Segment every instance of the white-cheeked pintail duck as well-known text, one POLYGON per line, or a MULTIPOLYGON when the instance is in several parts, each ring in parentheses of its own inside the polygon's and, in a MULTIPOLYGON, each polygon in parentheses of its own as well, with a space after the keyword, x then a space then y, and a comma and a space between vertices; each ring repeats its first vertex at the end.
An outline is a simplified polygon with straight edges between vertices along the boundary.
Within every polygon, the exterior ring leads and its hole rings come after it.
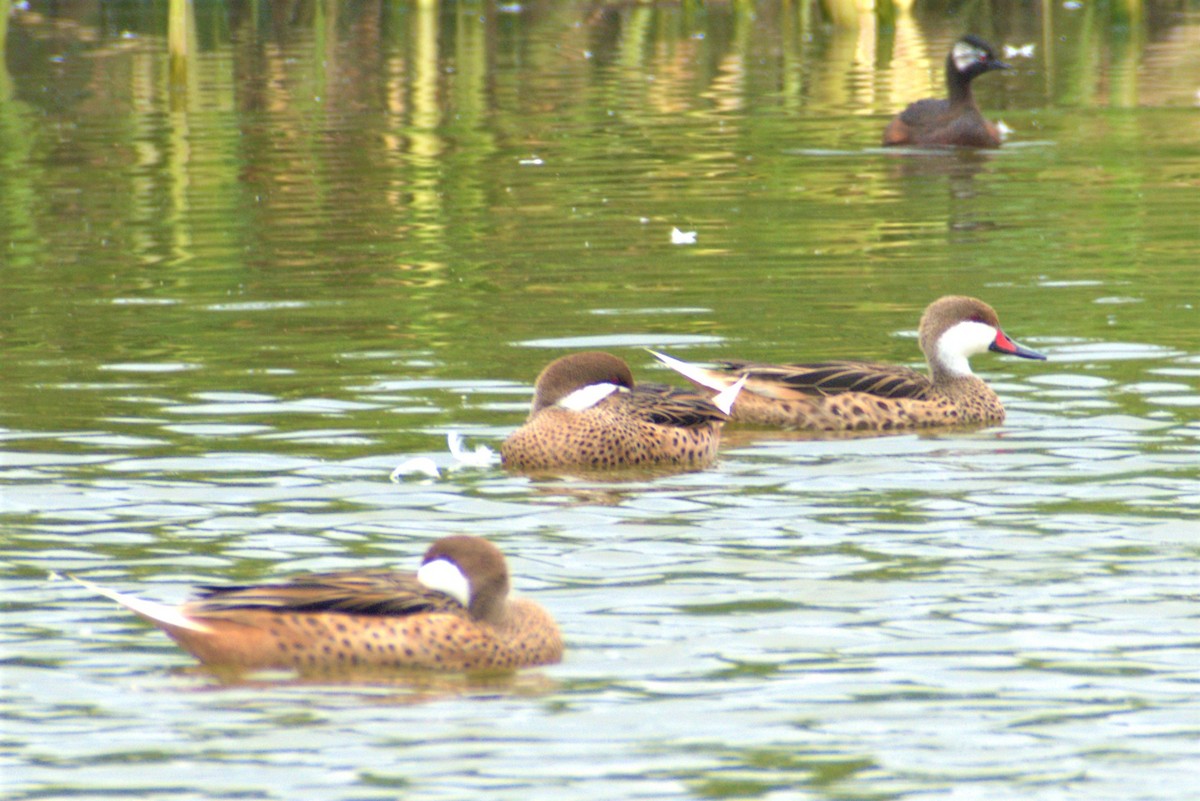
POLYGON ((716 393, 741 380, 745 384, 732 411, 733 421, 811 430, 838 431, 882 431, 937 426, 999 424, 1005 419, 1004 407, 995 392, 970 370, 969 357, 989 350, 1029 359, 1046 359, 1043 355, 1017 344, 1001 330, 996 312, 987 304, 972 297, 946 296, 929 305, 919 323, 919 343, 928 363, 928 376, 906 367, 859 361, 839 361, 779 365, 725 360, 712 370, 661 354, 654 355, 697 385, 716 393))
POLYGON ((564 646, 556 622, 542 607, 531 601, 509 597, 509 577, 504 556, 493 544, 474 536, 450 536, 433 542, 416 574, 374 570, 299 575, 283 582, 240 586, 202 587, 199 597, 174 607, 148 601, 74 579, 157 626, 205 665, 231 670, 294 669, 304 673, 377 669, 414 668, 457 671, 509 669, 560 662, 564 646))
POLYGON ((631 370, 623 360, 606 352, 592 351, 571 354, 552 361, 538 376, 530 414, 524 424, 507 438, 501 446, 502 461, 506 468, 527 472, 567 469, 600 469, 650 467, 703 468, 716 459, 721 427, 729 418, 729 409, 741 386, 735 380, 711 397, 687 390, 655 384, 635 384, 631 370))

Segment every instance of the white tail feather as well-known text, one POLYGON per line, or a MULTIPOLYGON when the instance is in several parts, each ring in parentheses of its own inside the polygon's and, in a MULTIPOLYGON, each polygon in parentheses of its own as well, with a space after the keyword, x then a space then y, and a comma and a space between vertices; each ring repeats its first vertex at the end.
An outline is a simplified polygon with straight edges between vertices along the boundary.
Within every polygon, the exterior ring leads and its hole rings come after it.
POLYGON ((68 575, 75 582, 96 593, 112 600, 138 615, 151 621, 173 627, 204 633, 212 631, 209 627, 184 615, 179 608, 145 600, 97 585, 77 577, 68 575))
POLYGON ((711 372, 697 366, 656 351, 647 349, 656 358, 665 365, 697 384, 701 386, 721 392, 732 387, 730 381, 723 381, 711 372))
POLYGON ((747 376, 743 375, 731 386, 722 391, 711 399, 713 404, 727 415, 732 414, 732 407, 737 397, 747 380, 747 376))

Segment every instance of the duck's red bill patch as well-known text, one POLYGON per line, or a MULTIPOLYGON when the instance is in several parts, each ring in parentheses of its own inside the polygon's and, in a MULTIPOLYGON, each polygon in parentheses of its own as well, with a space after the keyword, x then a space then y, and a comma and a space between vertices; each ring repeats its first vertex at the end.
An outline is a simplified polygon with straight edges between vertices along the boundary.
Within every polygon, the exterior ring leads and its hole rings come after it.
POLYGON ((1007 353, 1015 353, 1018 349, 1017 345, 1001 331, 998 331, 994 341, 993 347, 1007 353))

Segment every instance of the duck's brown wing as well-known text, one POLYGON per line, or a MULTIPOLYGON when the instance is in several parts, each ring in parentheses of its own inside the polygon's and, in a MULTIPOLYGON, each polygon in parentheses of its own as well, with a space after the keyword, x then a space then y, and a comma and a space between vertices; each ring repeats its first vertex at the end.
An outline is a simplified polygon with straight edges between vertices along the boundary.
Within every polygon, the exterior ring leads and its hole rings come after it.
POLYGON ((931 385, 930 378, 908 367, 857 361, 833 361, 809 364, 772 365, 748 362, 727 361, 720 363, 721 369, 733 374, 747 376, 746 390, 773 397, 804 395, 833 395, 851 392, 865 393, 879 397, 921 399, 927 398, 931 385))
POLYGON ((350 614, 390 616, 404 616, 420 613, 443 612, 466 615, 466 609, 451 596, 424 586, 411 574, 381 570, 299 575, 285 582, 257 585, 202 587, 200 596, 186 605, 185 613, 198 617, 219 616, 241 610, 256 609, 280 612, 309 613, 332 612, 350 614))
POLYGON ((656 424, 690 428, 729 420, 729 416, 716 407, 710 399, 694 392, 662 384, 648 383, 638 383, 630 394, 623 396, 629 404, 631 413, 640 418, 656 424))

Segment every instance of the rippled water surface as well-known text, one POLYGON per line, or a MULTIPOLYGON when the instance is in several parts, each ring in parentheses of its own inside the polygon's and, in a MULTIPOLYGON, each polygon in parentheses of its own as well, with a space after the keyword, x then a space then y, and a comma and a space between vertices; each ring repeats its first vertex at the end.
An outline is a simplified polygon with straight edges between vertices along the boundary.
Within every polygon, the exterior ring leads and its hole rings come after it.
POLYGON ((1101 6, 918 8, 889 29, 832 27, 796 4, 648 6, 340 3, 196 4, 188 56, 168 58, 167 4, 29 5, 10 14, 0 102, 0 552, 5 613, 0 630, 0 780, 7 798, 466 798, 1193 799, 1200 760, 1200 331, 1195 257, 1200 250, 1200 18, 1193 3, 1153 5, 1128 20, 1101 6), (456 464, 445 445, 451 431, 493 448, 524 419, 537 370, 573 348, 608 348, 648 379, 669 380, 643 346, 697 359, 873 359, 919 365, 915 328, 923 306, 943 293, 975 294, 997 307, 1008 333, 1050 360, 974 359, 1010 411, 1003 427, 847 440, 730 427, 716 468, 675 476, 535 479, 456 464), (516 589, 554 612, 569 644, 565 663, 512 676, 306 681, 270 675, 231 684, 201 670, 161 634, 54 574, 70 572, 160 601, 182 600, 194 585, 273 578, 304 570, 414 565, 432 538, 457 531, 485 535, 508 553, 516 589), (936 92, 946 47, 965 28, 1028 53, 977 84, 980 103, 1014 130, 996 154, 885 152, 875 146, 888 116, 913 98, 936 92), (388 477, 411 457, 433 458, 443 475, 388 477), (695 244, 672 244, 671 229, 697 233, 695 244))

